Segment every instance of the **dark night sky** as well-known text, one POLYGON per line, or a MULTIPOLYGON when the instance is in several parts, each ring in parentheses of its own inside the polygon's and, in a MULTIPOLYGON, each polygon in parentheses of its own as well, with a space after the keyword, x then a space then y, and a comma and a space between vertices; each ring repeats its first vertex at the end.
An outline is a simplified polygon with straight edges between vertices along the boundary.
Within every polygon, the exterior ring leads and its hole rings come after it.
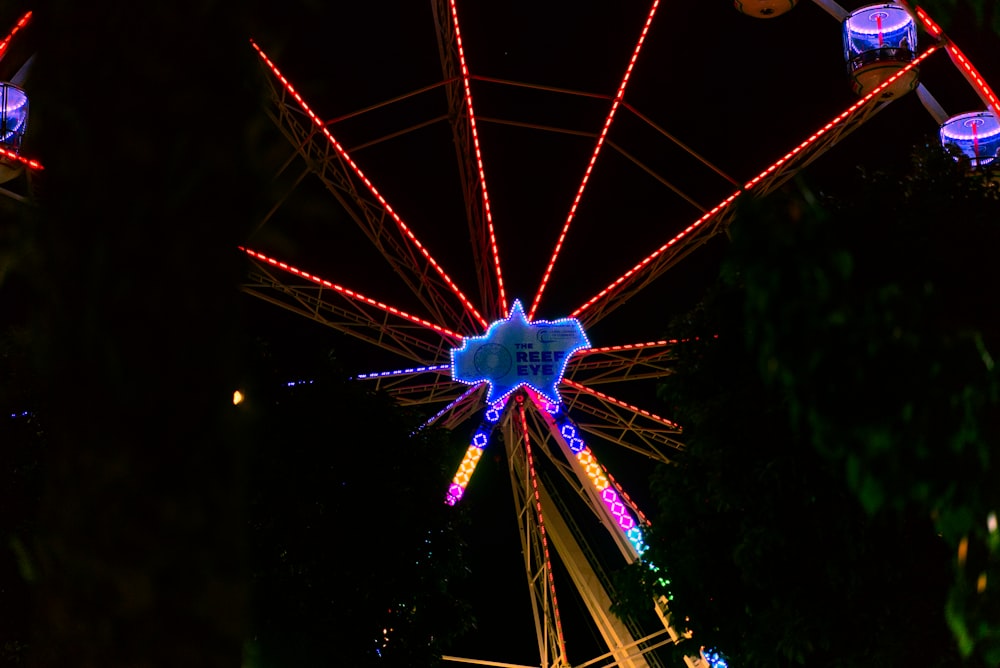
MULTIPOLYGON (((744 17, 722 1, 662 4, 626 94, 626 101, 737 180, 746 181, 854 101, 844 73, 839 23, 808 1, 788 15, 768 22, 744 17)), ((333 119, 442 80, 430 2, 398 2, 338 3, 336 9, 283 8, 261 32, 258 40, 323 117, 333 119)), ((470 68, 474 75, 609 95, 615 91, 648 9, 648 3, 584 3, 550 0, 532 3, 460 3, 459 12, 470 68)), ((530 301, 593 147, 594 139, 482 123, 479 129, 509 294, 530 301)), ((609 148, 605 147, 542 305, 541 317, 563 316, 699 216, 696 210, 609 148)), ((474 285, 450 133, 444 122, 356 152, 353 156, 435 256, 468 291, 474 285)), ((498 661, 532 663, 533 635, 523 585, 510 585, 521 573, 504 466, 497 453, 483 461, 466 498, 479 528, 473 544, 481 633, 472 638, 465 654, 498 661)), ((247 243, 341 284, 409 309, 413 303, 349 222, 331 213, 332 198, 313 184, 301 187, 292 202, 247 243)), ((912 94, 896 102, 823 158, 809 173, 820 188, 857 163, 873 165, 905 161, 910 146, 936 136, 935 123, 912 94)), ((659 338, 669 317, 694 304, 713 274, 718 252, 709 248, 667 274, 636 304, 622 309, 590 334, 595 346, 659 338), (642 312, 655 304, 655 318, 642 312)), ((478 115, 596 133, 609 106, 605 100, 535 92, 479 81, 472 88, 478 115)), ((622 108, 609 138, 708 208, 734 190, 622 108)), ((438 91, 330 127, 348 150, 444 112, 444 97, 438 91)), ((923 80, 951 114, 979 108, 978 101, 942 52, 924 67, 923 80)), ((997 44, 960 25, 951 34, 996 85, 997 44)), ((361 354, 356 371, 370 371, 373 359, 361 354)), ((660 410, 650 395, 646 407, 660 410)))

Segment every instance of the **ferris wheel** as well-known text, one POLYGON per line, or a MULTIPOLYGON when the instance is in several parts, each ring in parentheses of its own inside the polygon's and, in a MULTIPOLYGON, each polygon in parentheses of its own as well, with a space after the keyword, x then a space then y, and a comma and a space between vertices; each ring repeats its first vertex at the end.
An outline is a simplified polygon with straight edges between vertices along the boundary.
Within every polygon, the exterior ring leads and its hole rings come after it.
MULTIPOLYGON (((682 343, 649 335, 662 323, 635 313, 652 285, 727 230, 740 197, 768 195, 901 97, 915 98, 940 129, 942 141, 957 145, 974 166, 990 164, 1000 145, 998 100, 971 62, 924 11, 898 3, 880 3, 849 11, 828 0, 817 0, 775 21, 752 23, 729 8, 691 10, 711 15, 666 37, 660 0, 598 28, 612 35, 630 34, 625 47, 578 52, 582 61, 615 59, 616 76, 597 91, 558 83, 548 70, 527 83, 489 74, 477 61, 474 40, 491 38, 482 18, 456 0, 431 0, 440 71, 432 78, 331 120, 300 91, 266 45, 253 42, 270 86, 269 114, 293 150, 281 169, 291 191, 313 175, 344 212, 336 225, 355 235, 329 251, 339 259, 326 261, 315 247, 253 237, 241 248, 252 264, 245 292, 345 334, 371 348, 372 367, 354 377, 393 395, 401 405, 426 407, 430 424, 468 433, 468 446, 441 503, 461 504, 484 453, 503 449, 513 495, 540 666, 660 666, 656 649, 689 637, 683 621, 672 618, 668 595, 651 602, 655 629, 612 614, 613 591, 569 508, 584 508, 600 521, 623 564, 642 559, 647 519, 595 452, 601 448, 623 448, 660 463, 684 448, 682 425, 631 400, 628 387, 667 376, 682 343), (818 82, 820 86, 842 86, 824 115, 805 119, 794 108, 764 134, 739 126, 739 111, 700 119, 717 135, 714 146, 691 120, 691 110, 635 87, 670 78, 643 65, 661 40, 657 57, 687 58, 669 65, 705 83, 722 63, 747 55, 738 50, 719 54, 733 38, 726 30, 797 30, 822 23, 844 49, 830 58, 841 80, 818 82), (918 74, 936 53, 946 53, 982 108, 950 118, 918 74), (608 651, 596 657, 575 656, 568 648, 558 594, 566 586, 577 591, 608 651), (510 221, 525 211, 503 200, 526 180, 552 182, 554 205, 535 205, 539 190, 523 197, 544 214, 563 206, 555 218, 510 221), (572 159, 560 167, 503 141, 505 131, 529 134, 528 143, 566 149, 572 159), (619 203, 612 217, 593 211, 599 188, 619 203), (363 247, 391 271, 376 271, 356 259, 363 247), (554 120, 568 108, 583 121, 575 126, 554 120), (435 179, 441 153, 450 154, 451 168, 435 179), (427 194, 447 177, 453 182, 443 195, 427 194), (720 162, 738 152, 736 171, 720 162), (393 178, 417 182, 418 188, 400 188, 393 178), (774 156, 749 169, 743 165, 759 156, 774 156), (493 171, 493 158, 517 173, 493 171), (396 150, 418 158, 385 158, 396 150), (394 188, 406 203, 395 207, 394 188), (517 115, 528 108, 540 118, 517 115)), ((794 8, 795 0, 735 2, 740 13, 771 18, 794 8)), ((725 659, 708 647, 685 656, 687 666, 726 666, 725 659)), ((493 657, 444 657, 456 663, 516 666, 493 657)), ((277 226, 280 202, 257 229, 277 226)), ((801 42, 789 41, 790 61, 800 54, 801 42)), ((789 99, 809 93, 788 85, 789 99)), ((483 50, 483 60, 508 56, 483 50)))

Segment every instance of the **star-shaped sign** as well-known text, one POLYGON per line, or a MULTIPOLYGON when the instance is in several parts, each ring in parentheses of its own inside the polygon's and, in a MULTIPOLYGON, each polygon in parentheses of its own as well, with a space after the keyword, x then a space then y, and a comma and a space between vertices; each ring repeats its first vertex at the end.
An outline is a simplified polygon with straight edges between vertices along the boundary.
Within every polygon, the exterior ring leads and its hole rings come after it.
POLYGON ((465 338, 462 346, 451 350, 453 380, 468 384, 489 383, 487 402, 492 403, 509 395, 522 386, 529 386, 551 401, 558 403, 560 398, 556 387, 561 380, 569 358, 578 350, 589 347, 589 342, 578 320, 571 318, 554 321, 527 321, 520 300, 515 300, 507 318, 492 323, 483 336, 465 338))

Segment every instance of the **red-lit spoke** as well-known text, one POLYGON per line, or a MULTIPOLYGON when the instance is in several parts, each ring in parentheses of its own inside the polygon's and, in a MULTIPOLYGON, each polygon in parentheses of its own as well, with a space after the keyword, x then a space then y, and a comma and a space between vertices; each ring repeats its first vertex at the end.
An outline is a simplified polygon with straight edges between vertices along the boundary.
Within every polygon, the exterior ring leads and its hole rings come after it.
POLYGON ((375 380, 385 378, 403 376, 409 376, 432 372, 447 371, 451 369, 451 364, 441 364, 439 365, 433 365, 417 367, 410 367, 401 369, 359 374, 353 376, 353 379, 360 380, 375 380))
POLYGON ((648 33, 660 1, 654 0, 652 4, 629 62, 612 103, 582 179, 554 248, 552 255, 546 268, 528 314, 528 319, 533 320, 571 225, 575 217, 580 202, 617 111, 622 102, 626 88, 648 33))
POLYGON ((738 190, 704 214, 698 219, 630 269, 571 313, 570 317, 578 318, 586 311, 621 288, 629 281, 636 277, 658 257, 676 245, 705 223, 713 218, 731 204, 743 191, 738 190))
POLYGON ((618 291, 627 283, 636 279, 652 262, 721 213, 735 201, 740 195, 753 189, 810 146, 882 94, 883 91, 925 60, 937 50, 937 46, 931 46, 923 53, 823 126, 809 137, 744 185, 743 189, 733 193, 664 244, 571 313, 570 317, 577 318, 596 304, 618 291))
POLYGON ((20 18, 11 31, 0 43, 0 58, 2 58, 15 34, 25 27, 30 21, 32 16, 32 12, 28 11, 20 18))
POLYGON ((645 379, 659 379, 674 373, 673 363, 676 359, 675 349, 671 342, 663 341, 640 344, 629 344, 587 349, 580 351, 571 358, 564 377, 591 386, 602 384, 635 381, 645 379))
POLYGON ((552 611, 558 637, 559 657, 559 663, 565 663, 566 650, 556 592, 552 563, 549 551, 548 540, 545 529, 539 487, 532 454, 525 404, 521 403, 518 407, 519 426, 521 430, 526 453, 527 465, 531 483, 537 522, 542 545, 552 605, 552 611))
POLYGON ((919 5, 916 9, 916 13, 929 33, 945 42, 946 48, 953 63, 974 88, 986 106, 990 108, 995 115, 1000 119, 1000 101, 991 88, 972 63, 957 46, 943 32, 940 27, 919 5))
POLYGON ((898 80, 920 64, 936 51, 938 47, 932 45, 927 50, 857 101, 812 135, 744 185, 744 190, 750 190, 768 176, 835 127, 847 119, 870 102, 881 95, 884 90, 895 84, 898 80))
POLYGON ((463 339, 462 335, 424 319, 410 314, 397 308, 363 295, 362 294, 326 280, 259 252, 243 247, 238 248, 251 257, 316 284, 333 290, 346 297, 369 305, 391 314, 427 328, 452 339, 457 343, 463 339))
POLYGON ((35 170, 40 170, 44 169, 42 165, 37 160, 26 158, 12 151, 6 149, 0 148, 0 160, 6 160, 16 162, 35 170))
POLYGON ((671 428, 679 431, 681 428, 678 424, 667 419, 628 403, 569 379, 564 378, 562 382, 580 392, 591 395, 609 403, 637 414, 671 428))
POLYGON ((258 52, 259 56, 312 122, 316 128, 327 140, 344 162, 349 165, 356 175, 366 186, 388 215, 392 218, 400 232, 407 238, 447 285, 467 310, 484 329, 489 324, 476 308, 425 247, 338 141, 334 137, 325 124, 306 102, 301 95, 262 49, 259 45, 251 41, 253 48, 258 52))
POLYGON ((464 95, 473 145, 477 166, 479 183, 483 201, 483 208, 498 288, 498 293, 501 313, 506 313, 508 308, 500 261, 499 252, 491 210, 491 206, 487 188, 482 155, 473 103, 470 81, 470 76, 461 35, 457 11, 456 0, 448 0, 451 14, 460 66, 464 95))
POLYGON ((655 347, 662 347, 676 344, 682 341, 678 339, 669 339, 642 343, 626 344, 582 349, 576 352, 574 356, 581 356, 589 354, 613 352, 655 347))

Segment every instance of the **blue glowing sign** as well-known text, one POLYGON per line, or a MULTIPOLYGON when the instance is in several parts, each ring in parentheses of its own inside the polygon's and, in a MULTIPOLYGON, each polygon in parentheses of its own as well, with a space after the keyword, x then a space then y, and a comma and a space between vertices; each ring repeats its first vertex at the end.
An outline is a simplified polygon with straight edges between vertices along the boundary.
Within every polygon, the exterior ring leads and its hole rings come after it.
POLYGON ((509 395, 521 386, 529 386, 554 403, 560 401, 556 387, 561 380, 568 360, 576 351, 591 346, 579 322, 571 318, 554 321, 527 321, 520 301, 515 301, 507 318, 493 323, 483 336, 465 338, 462 347, 451 350, 453 380, 469 384, 489 383, 487 402, 492 403, 509 395))

